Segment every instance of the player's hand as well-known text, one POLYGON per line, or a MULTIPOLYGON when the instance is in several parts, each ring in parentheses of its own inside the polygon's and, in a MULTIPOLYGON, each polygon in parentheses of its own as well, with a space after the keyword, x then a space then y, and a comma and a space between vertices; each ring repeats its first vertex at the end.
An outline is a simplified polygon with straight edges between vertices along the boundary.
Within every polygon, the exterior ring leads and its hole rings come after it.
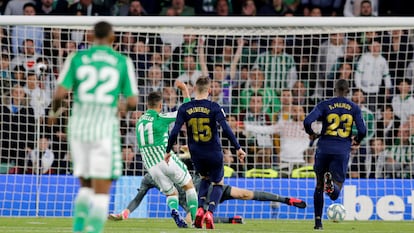
POLYGON ((359 143, 354 139, 356 138, 352 138, 352 142, 351 147, 352 150, 356 150, 359 149, 360 145, 360 143, 359 143))
POLYGON ((168 165, 171 155, 171 153, 165 153, 164 158, 165 161, 168 165))
POLYGON ((179 80, 176 80, 175 83, 176 87, 181 90, 185 90, 186 88, 187 87, 185 83, 179 80))
POLYGON ((242 148, 238 149, 236 153, 237 153, 238 159, 239 157, 240 162, 244 163, 244 159, 246 155, 246 154, 242 148))
POLYGON ((312 141, 313 141, 320 137, 320 135, 318 134, 311 134, 313 135, 309 135, 309 139, 312 141))

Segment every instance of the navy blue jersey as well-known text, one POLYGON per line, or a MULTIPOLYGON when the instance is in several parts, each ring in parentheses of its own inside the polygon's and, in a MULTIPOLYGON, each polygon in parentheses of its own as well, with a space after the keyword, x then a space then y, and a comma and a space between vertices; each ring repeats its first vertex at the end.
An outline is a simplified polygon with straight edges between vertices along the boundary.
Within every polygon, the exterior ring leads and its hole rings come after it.
POLYGON ((320 153, 333 154, 349 154, 351 149, 352 137, 352 127, 354 123, 357 128, 358 134, 355 139, 358 143, 365 137, 367 129, 362 116, 360 108, 354 103, 344 97, 336 97, 319 103, 304 120, 304 125, 306 132, 310 135, 315 134, 311 127, 311 124, 316 121, 322 121, 322 128, 318 145, 318 149, 320 153))
POLYGON ((223 135, 227 137, 235 148, 239 150, 240 146, 231 129, 226 122, 225 114, 220 105, 209 100, 204 99, 202 100, 193 100, 187 103, 182 104, 179 109, 174 127, 172 130, 168 141, 167 152, 170 152, 173 145, 177 138, 181 126, 185 123, 187 127, 187 132, 188 144, 190 152, 193 151, 208 152, 217 152, 222 153, 221 142, 218 132, 218 124, 223 128, 223 135))

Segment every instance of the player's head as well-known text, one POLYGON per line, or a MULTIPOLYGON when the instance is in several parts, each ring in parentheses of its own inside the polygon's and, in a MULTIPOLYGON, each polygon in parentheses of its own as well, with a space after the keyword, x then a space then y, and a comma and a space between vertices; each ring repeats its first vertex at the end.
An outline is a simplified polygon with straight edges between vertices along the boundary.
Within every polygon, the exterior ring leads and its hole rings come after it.
POLYGON ((335 86, 335 91, 338 96, 346 96, 349 92, 349 85, 348 81, 343 79, 340 79, 336 81, 335 86))
POLYGON ((209 77, 205 76, 202 76, 197 79, 195 87, 195 90, 197 94, 207 94, 211 92, 211 81, 209 77))
POLYGON ((104 21, 100 21, 94 25, 94 35, 95 41, 99 44, 112 44, 112 43, 114 40, 114 33, 112 27, 113 26, 109 23, 104 21))
POLYGON ((149 109, 154 109, 159 111, 157 112, 161 111, 162 105, 162 94, 159 92, 153 92, 149 93, 149 94, 147 98, 148 108, 149 109))

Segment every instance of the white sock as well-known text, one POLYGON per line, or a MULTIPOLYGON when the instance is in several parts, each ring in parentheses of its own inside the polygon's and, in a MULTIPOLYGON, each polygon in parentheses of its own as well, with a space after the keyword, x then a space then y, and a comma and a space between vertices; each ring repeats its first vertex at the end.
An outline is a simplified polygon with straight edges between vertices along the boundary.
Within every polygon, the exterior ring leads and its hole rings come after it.
POLYGON ((92 206, 90 212, 88 221, 88 225, 86 228, 86 232, 91 233, 98 233, 103 232, 103 228, 106 221, 109 207, 109 199, 110 199, 108 194, 95 194, 92 201, 92 206))

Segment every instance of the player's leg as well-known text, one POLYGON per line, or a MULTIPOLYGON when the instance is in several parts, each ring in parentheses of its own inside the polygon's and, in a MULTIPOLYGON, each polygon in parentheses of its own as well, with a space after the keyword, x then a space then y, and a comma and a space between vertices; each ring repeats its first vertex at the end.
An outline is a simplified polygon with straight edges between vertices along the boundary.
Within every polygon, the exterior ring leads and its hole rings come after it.
POLYGON ((130 213, 131 213, 137 208, 138 208, 143 199, 147 193, 151 188, 155 188, 159 189, 155 184, 150 174, 148 172, 142 179, 140 187, 138 188, 138 192, 135 197, 131 200, 126 208, 121 213, 117 214, 110 214, 108 217, 109 220, 120 221, 120 220, 124 220, 128 218, 130 213))
POLYGON ((249 200, 264 201, 271 201, 284 203, 288 205, 294 206, 300 208, 304 208, 306 207, 306 203, 302 200, 296 198, 290 197, 285 197, 275 194, 267 192, 261 191, 253 191, 236 187, 232 187, 227 185, 224 185, 224 189, 222 198, 221 202, 222 201, 226 199, 228 200, 228 191, 226 190, 230 190, 230 195, 231 199, 249 200))
POLYGON ((88 156, 90 159, 90 165, 89 167, 90 171, 91 183, 95 193, 92 200, 90 212, 87 220, 86 233, 98 233, 102 232, 106 221, 109 208, 109 202, 110 198, 109 194, 112 183, 112 181, 118 178, 122 173, 122 160, 119 141, 112 138, 107 138, 94 143, 90 143, 88 156))
POLYGON ((209 177, 212 183, 212 189, 209 198, 208 208, 204 218, 205 218, 206 224, 206 228, 209 229, 214 229, 214 220, 213 216, 214 212, 222 197, 223 191, 223 186, 224 184, 223 180, 224 174, 224 170, 223 165, 221 159, 221 163, 210 164, 210 166, 209 177))
POLYGON ((160 191, 166 195, 167 199, 166 198, 167 204, 171 211, 171 216, 174 220, 177 226, 181 228, 186 228, 187 224, 181 216, 178 211, 179 201, 178 196, 178 192, 174 185, 173 181, 169 175, 174 172, 171 171, 173 166, 175 168, 173 159, 171 159, 169 164, 165 163, 166 162, 161 162, 148 169, 148 171, 151 175, 156 184, 160 187, 160 191))
POLYGON ((346 175, 348 165, 349 155, 337 155, 332 161, 329 166, 329 173, 324 174, 324 180, 326 193, 327 193, 331 200, 337 200, 341 191, 346 175))
POLYGON ((93 198, 94 194, 90 180, 81 177, 89 177, 89 157, 87 156, 88 152, 88 145, 84 145, 83 143, 77 141, 70 138, 70 148, 72 160, 73 164, 74 176, 79 177, 80 183, 80 187, 74 202, 73 228, 73 232, 83 232, 85 228, 86 218, 87 220, 90 210, 90 205, 93 198))
POLYGON ((329 168, 329 160, 325 155, 318 153, 316 153, 315 158, 314 169, 316 176, 316 185, 314 193, 314 216, 315 224, 314 229, 319 230, 323 229, 322 224, 322 215, 324 203, 324 174, 329 168))

